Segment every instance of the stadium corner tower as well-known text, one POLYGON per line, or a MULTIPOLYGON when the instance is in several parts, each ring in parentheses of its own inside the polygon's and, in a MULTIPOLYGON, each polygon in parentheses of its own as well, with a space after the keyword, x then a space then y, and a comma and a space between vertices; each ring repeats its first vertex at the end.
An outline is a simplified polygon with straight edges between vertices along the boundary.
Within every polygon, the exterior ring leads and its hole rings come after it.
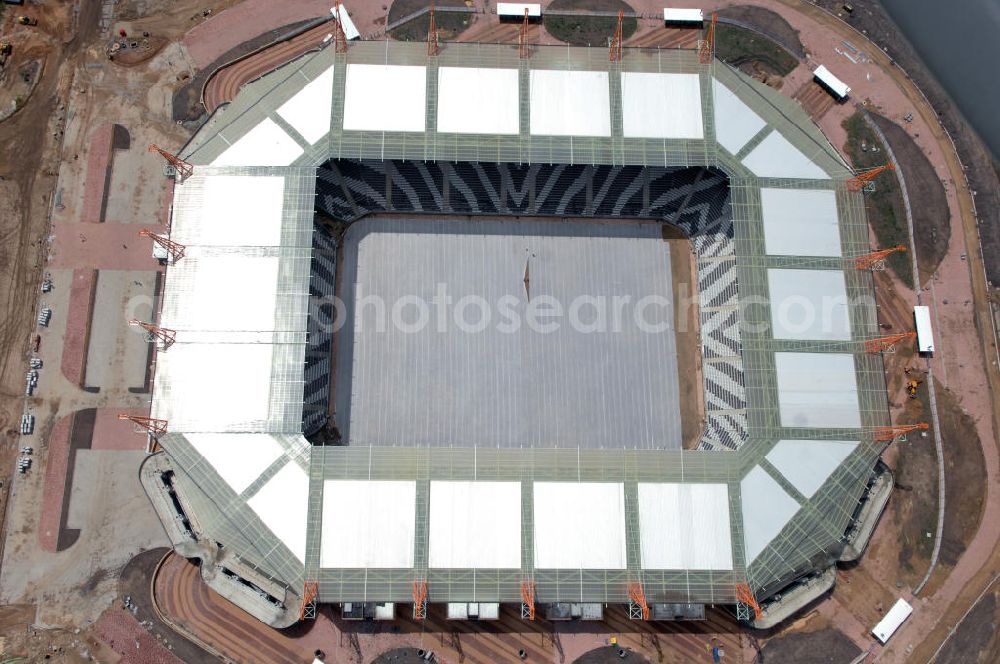
MULTIPOLYGON (((835 563, 860 556, 888 495, 879 428, 888 424, 881 355, 864 353, 864 340, 878 336, 870 272, 856 269, 853 258, 870 252, 862 195, 846 187, 852 172, 798 104, 720 62, 701 63, 696 51, 625 49, 620 62, 609 62, 606 49, 537 47, 523 60, 517 46, 449 43, 433 58, 422 43, 383 42, 314 51, 244 86, 234 101, 216 111, 180 154, 195 169, 174 188, 169 237, 186 251, 168 265, 157 324, 176 331, 176 343, 157 353, 151 415, 166 428, 140 476, 178 554, 199 560, 209 586, 270 625, 282 627, 315 614, 316 604, 336 604, 347 618, 383 618, 446 603, 449 616, 491 618, 506 604, 526 618, 599 618, 606 604, 627 604, 634 619, 697 619, 708 605, 731 606, 739 618, 760 627, 773 624, 833 585, 835 563), (598 331, 555 318, 558 330, 501 329, 509 320, 461 301, 506 302, 522 323, 531 306, 617 297, 630 302, 654 298, 661 325, 627 315, 616 329, 598 331), (467 324, 425 316, 419 305, 444 290, 467 324), (789 325, 785 301, 813 307, 826 315, 789 325)), ((591 307, 576 312, 586 324, 596 320, 591 307)))

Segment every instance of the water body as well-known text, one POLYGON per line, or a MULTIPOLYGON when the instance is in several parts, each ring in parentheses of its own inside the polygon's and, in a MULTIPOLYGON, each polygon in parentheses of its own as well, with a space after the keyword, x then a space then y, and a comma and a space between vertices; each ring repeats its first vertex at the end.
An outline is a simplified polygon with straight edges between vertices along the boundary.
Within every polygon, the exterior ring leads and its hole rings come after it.
POLYGON ((995 159, 1000 159, 1000 74, 1000 0, 881 0, 883 5, 933 73, 949 93, 968 120, 990 148, 995 159))

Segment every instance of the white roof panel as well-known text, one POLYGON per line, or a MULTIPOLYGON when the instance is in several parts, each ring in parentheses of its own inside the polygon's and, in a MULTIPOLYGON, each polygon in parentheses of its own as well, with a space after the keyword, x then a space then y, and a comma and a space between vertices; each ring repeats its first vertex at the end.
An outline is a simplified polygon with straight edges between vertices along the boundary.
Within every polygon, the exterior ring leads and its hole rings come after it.
POLYGON ((617 483, 534 482, 534 549, 535 567, 539 569, 625 569, 627 565, 623 484, 617 483))
POLYGON ((437 115, 437 131, 443 133, 519 134, 519 72, 515 69, 441 67, 439 71, 437 115))
POLYGON ((849 340, 851 336, 845 275, 842 270, 767 269, 770 304, 774 339, 849 340))
POLYGON ((519 569, 521 565, 521 486, 520 482, 432 481, 430 485, 429 529, 429 567, 437 569, 460 568, 472 569, 476 568, 519 569))
POLYGON ((769 134, 742 160, 742 164, 748 168, 756 175, 762 177, 813 179, 828 179, 829 175, 791 144, 786 138, 776 131, 769 134))
POLYGON ((277 109, 277 113, 311 144, 315 143, 330 131, 333 91, 333 82, 334 68, 330 67, 313 80, 300 89, 294 96, 277 109))
POLYGON ((423 132, 425 128, 426 67, 420 66, 348 64, 346 77, 343 125, 344 130, 357 130, 423 132))
POLYGON ((766 253, 773 255, 819 256, 842 256, 838 222, 836 196, 833 190, 809 190, 761 188, 761 197, 766 253))
POLYGON ((810 499, 819 489, 837 467, 848 457, 858 444, 858 441, 830 440, 780 440, 765 457, 801 494, 810 499))
POLYGON ((212 162, 211 166, 289 166, 304 153, 304 149, 270 118, 266 118, 230 146, 212 162))
POLYGON ((202 433, 198 434, 188 434, 184 437, 206 460, 236 493, 240 493, 248 487, 273 463, 283 455, 283 448, 271 435, 255 433, 202 433))
POLYGON ((281 242, 282 218, 285 182, 284 177, 258 176, 201 175, 196 174, 175 190, 176 201, 171 226, 171 239, 185 245, 216 246, 278 246, 281 242))
POLYGON ((175 268, 179 272, 183 263, 183 274, 177 274, 168 287, 178 289, 176 296, 171 298, 169 308, 165 304, 163 312, 163 325, 171 329, 205 331, 270 330, 275 327, 275 308, 279 275, 279 257, 250 256, 243 254, 225 254, 216 256, 189 256, 175 268))
POLYGON ((300 562, 304 562, 306 543, 309 489, 309 476, 298 464, 290 461, 285 465, 247 501, 248 506, 256 512, 266 526, 278 537, 300 562))
POLYGON ((539 135, 611 136, 609 85, 608 71, 531 70, 530 75, 530 134, 539 135))
POLYGON ((643 569, 732 570, 732 555, 728 484, 638 483, 638 503, 641 543, 641 564, 643 569))
POLYGON ((714 122, 717 142, 728 151, 736 155, 745 144, 765 127, 765 121, 759 116, 734 93, 727 87, 713 78, 714 122))
POLYGON ((853 355, 834 353, 801 353, 779 352, 775 356, 780 414, 782 427, 856 428, 861 426, 861 422, 853 355))
POLYGON ((320 568, 413 568, 415 533, 416 499, 416 483, 412 481, 333 480, 324 482, 320 568))
POLYGON ((173 344, 168 353, 158 355, 153 405, 156 412, 155 417, 168 420, 173 431, 231 431, 236 427, 243 428, 258 425, 268 418, 272 367, 272 346, 268 344, 173 344))
POLYGON ((753 468, 741 481, 742 520, 743 524, 746 564, 750 565, 765 548, 781 531, 798 511, 801 505, 791 496, 759 465, 753 468))
POLYGON ((655 138, 682 138, 699 139, 704 137, 703 130, 700 79, 697 74, 678 74, 623 72, 621 76, 624 137, 655 138))

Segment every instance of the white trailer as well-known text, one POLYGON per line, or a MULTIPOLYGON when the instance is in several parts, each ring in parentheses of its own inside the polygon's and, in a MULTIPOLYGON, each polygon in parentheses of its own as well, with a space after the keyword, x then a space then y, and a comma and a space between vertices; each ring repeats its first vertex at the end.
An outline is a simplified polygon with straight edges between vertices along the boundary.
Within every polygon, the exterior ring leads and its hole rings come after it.
POLYGON ((850 89, 847 85, 829 71, 824 65, 819 65, 814 72, 814 77, 840 101, 844 100, 849 96, 850 89))
POLYGON ((502 21, 523 21, 526 9, 528 12, 528 17, 530 21, 538 20, 541 16, 541 5, 534 3, 497 3, 497 16, 502 21))
POLYGON ((872 630, 872 634, 884 645, 892 636, 910 615, 913 609, 905 600, 899 599, 883 618, 872 630))
POLYGON ((665 25, 685 25, 683 26, 702 25, 704 22, 704 15, 702 9, 690 8, 664 8, 663 12, 665 25))
POLYGON ((934 352, 934 339, 931 324, 930 307, 919 305, 914 307, 914 316, 917 339, 918 352, 930 354, 934 352))

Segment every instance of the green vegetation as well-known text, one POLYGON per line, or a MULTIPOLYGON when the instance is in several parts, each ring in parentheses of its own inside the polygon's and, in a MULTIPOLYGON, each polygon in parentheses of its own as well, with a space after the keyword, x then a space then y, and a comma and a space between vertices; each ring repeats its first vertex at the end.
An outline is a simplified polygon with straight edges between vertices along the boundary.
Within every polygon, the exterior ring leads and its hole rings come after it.
MULTIPOLYGON (((889 247, 901 244, 909 246, 910 242, 906 221, 904 204, 899 183, 894 175, 886 173, 879 176, 875 182, 875 191, 865 194, 866 209, 868 220, 874 231, 880 247, 889 247)), ((843 126, 849 136, 844 149, 855 169, 867 169, 884 164, 888 158, 885 149, 859 111, 844 121, 843 126), (867 148, 862 150, 862 144, 867 148)), ((898 252, 889 256, 885 262, 908 287, 914 287, 911 260, 907 253, 898 252)))
MULTIPOLYGON (((606 46, 617 28, 617 16, 575 16, 544 14, 543 20, 546 31, 555 38, 574 46, 606 46)), ((621 0, 554 0, 545 11, 556 12, 562 10, 616 13, 620 10, 630 13, 635 12, 630 6, 621 0)), ((625 17, 622 24, 623 42, 637 31, 637 19, 633 17, 625 17)))
MULTIPOLYGON (((438 38, 443 41, 452 40, 469 26, 472 17, 471 13, 448 11, 449 7, 468 8, 464 0, 436 0, 435 5, 435 22, 438 29, 438 38)), ((430 22, 429 13, 425 13, 391 30, 391 37, 401 41, 423 41, 427 39, 430 22)), ((431 4, 425 0, 395 0, 389 9, 388 22, 390 24, 414 13, 428 8, 431 4)))
POLYGON ((717 57, 735 67, 748 63, 757 62, 778 76, 787 76, 798 64, 798 59, 775 42, 751 30, 731 25, 719 23, 716 28, 715 45, 717 57))
MULTIPOLYGON (((551 17, 545 16, 544 23, 546 30, 554 37, 571 45, 580 46, 603 46, 608 44, 617 27, 617 19, 610 17, 581 17, 559 16, 551 17)), ((629 38, 637 30, 637 20, 633 18, 623 18, 623 41, 629 38)))
MULTIPOLYGON (((435 10, 435 21, 438 31, 438 38, 442 41, 452 40, 468 27, 472 14, 449 12, 440 8, 435 10)), ((402 25, 391 31, 392 37, 400 41, 423 41, 427 39, 430 23, 429 14, 425 14, 402 25)))

